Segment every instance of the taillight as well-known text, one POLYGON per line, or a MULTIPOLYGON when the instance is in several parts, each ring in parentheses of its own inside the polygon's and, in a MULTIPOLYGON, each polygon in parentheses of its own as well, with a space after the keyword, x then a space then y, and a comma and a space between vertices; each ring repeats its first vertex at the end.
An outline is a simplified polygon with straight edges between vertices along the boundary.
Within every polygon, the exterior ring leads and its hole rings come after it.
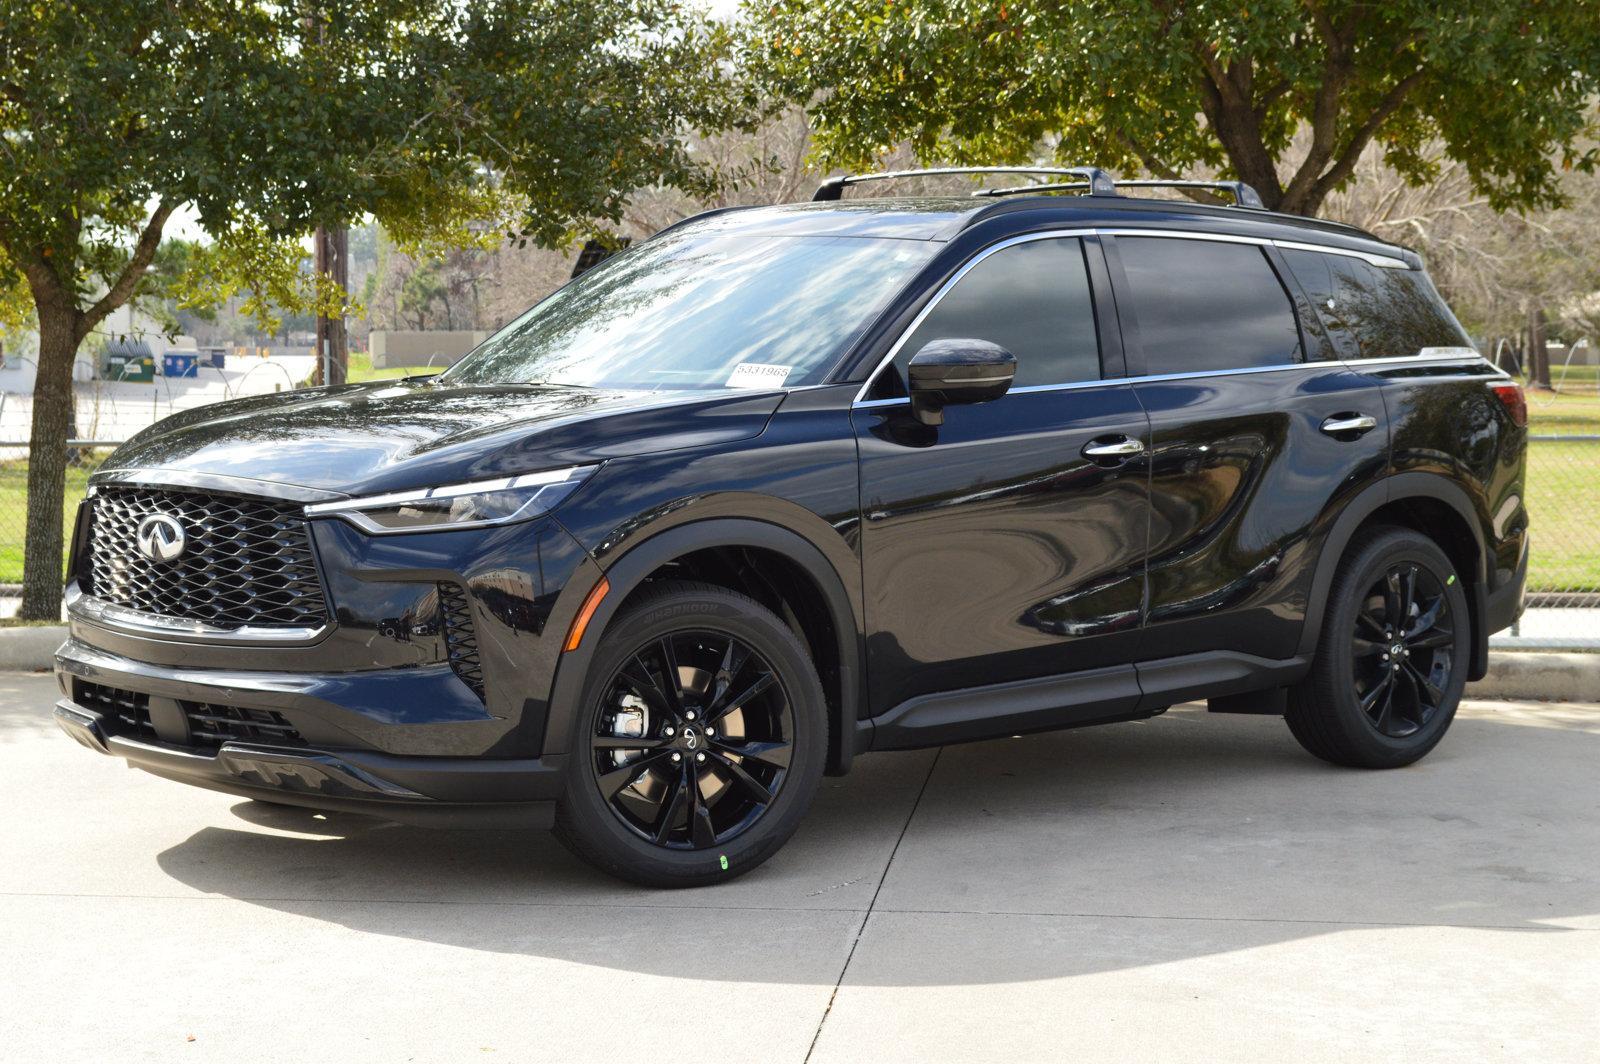
POLYGON ((1515 383, 1499 383, 1490 386, 1492 390, 1500 400, 1514 423, 1522 428, 1528 424, 1527 406, 1523 388, 1515 383))

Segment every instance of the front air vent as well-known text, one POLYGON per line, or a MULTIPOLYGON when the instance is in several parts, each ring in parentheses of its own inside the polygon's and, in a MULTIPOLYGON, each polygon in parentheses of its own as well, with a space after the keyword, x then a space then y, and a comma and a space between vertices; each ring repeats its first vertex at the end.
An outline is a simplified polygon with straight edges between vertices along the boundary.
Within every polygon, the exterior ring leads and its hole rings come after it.
POLYGON ((448 659, 452 669, 459 678, 470 687, 481 700, 486 696, 474 625, 467 596, 461 585, 451 582, 442 582, 437 585, 448 659))
POLYGON ((229 741, 268 744, 278 746, 305 746, 305 740, 281 713, 271 710, 255 709, 212 703, 182 702, 189 727, 191 744, 197 748, 214 749, 229 741))
POLYGON ((152 740, 157 738, 150 716, 148 694, 123 690, 84 681, 77 681, 75 685, 74 700, 81 707, 98 713, 116 734, 132 738, 152 740))

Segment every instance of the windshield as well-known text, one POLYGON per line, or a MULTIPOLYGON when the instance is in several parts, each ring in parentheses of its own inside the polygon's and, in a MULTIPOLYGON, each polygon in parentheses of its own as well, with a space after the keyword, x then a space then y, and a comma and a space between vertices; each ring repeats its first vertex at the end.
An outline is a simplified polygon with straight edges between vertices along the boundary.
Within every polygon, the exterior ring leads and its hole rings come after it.
POLYGON ((620 254, 574 280, 501 330, 439 379, 443 384, 542 383, 590 387, 646 390, 789 387, 817 383, 890 297, 931 255, 936 246, 922 241, 832 236, 772 236, 688 231, 659 237, 620 254))

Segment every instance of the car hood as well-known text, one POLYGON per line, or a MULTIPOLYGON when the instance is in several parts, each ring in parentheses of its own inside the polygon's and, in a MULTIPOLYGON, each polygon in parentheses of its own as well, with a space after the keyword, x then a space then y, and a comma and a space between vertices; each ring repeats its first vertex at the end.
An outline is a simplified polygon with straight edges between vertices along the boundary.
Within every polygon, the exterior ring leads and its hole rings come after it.
POLYGON ((222 475, 350 494, 403 490, 444 483, 496 477, 643 453, 728 442, 759 435, 783 398, 783 392, 639 392, 533 385, 443 387, 418 381, 390 381, 250 397, 178 413, 135 435, 100 468, 104 474, 135 469, 222 475))

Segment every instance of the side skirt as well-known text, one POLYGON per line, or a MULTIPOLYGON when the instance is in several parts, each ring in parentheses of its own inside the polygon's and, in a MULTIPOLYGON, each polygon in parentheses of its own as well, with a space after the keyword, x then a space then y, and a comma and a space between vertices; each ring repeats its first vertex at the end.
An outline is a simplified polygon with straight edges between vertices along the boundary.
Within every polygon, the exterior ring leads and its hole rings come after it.
POLYGON ((1231 651, 1214 651, 1088 670, 1060 676, 1039 678, 924 695, 905 701, 877 717, 857 723, 857 751, 910 749, 1152 717, 1173 704, 1196 699, 1220 698, 1289 685, 1303 677, 1309 668, 1309 658, 1269 659, 1231 651))

